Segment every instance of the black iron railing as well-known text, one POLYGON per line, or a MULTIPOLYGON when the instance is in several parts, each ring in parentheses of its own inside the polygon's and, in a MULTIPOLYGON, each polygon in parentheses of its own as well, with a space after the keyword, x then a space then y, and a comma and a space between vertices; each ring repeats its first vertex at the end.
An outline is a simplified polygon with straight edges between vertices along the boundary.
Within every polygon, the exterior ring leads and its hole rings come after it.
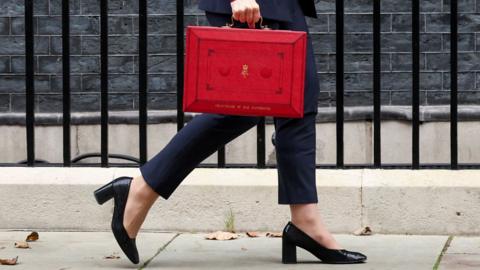
MULTIPOLYGON (((26 112, 27 159, 18 164, 50 166, 137 166, 147 161, 147 64, 148 57, 147 44, 147 0, 139 0, 139 83, 138 87, 139 103, 139 158, 124 155, 112 154, 108 152, 108 41, 108 0, 100 0, 101 56, 101 152, 85 154, 72 159, 70 149, 70 43, 69 45, 70 29, 69 0, 62 1, 63 77, 63 164, 51 164, 45 161, 35 159, 34 144, 34 96, 35 92, 34 77, 34 42, 33 19, 33 0, 25 0, 26 112), (101 157, 101 164, 79 163, 84 158, 101 157), (123 163, 116 164, 109 162, 112 158, 130 160, 133 164, 123 163)), ((344 0, 336 0, 336 143, 337 149, 336 164, 317 166, 329 168, 410 168, 414 169, 427 168, 479 168, 480 164, 458 164, 457 123, 458 119, 457 96, 457 59, 458 29, 457 1, 451 1, 450 5, 451 21, 450 49, 451 61, 451 96, 450 109, 451 159, 450 164, 420 164, 420 134, 419 130, 420 122, 419 115, 420 95, 420 0, 412 0, 412 163, 407 165, 403 164, 383 164, 381 156, 381 38, 380 30, 381 20, 380 14, 381 0, 373 0, 373 107, 374 139, 373 164, 359 165, 344 165, 344 0)), ((177 129, 179 130, 184 126, 185 118, 182 110, 184 62, 184 0, 177 0, 177 102, 177 129)), ((266 151, 265 118, 257 125, 257 164, 226 164, 224 146, 218 150, 218 163, 214 165, 201 164, 205 167, 252 167, 263 168, 272 166, 266 164, 266 151)))

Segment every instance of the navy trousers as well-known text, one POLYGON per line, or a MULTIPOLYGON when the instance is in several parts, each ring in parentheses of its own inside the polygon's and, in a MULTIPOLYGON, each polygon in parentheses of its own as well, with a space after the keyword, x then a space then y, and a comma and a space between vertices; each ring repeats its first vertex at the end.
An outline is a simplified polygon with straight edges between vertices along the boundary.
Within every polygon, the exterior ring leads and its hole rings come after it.
MULTIPOLYGON (((140 167, 141 174, 147 183, 164 199, 168 199, 186 176, 201 162, 229 142, 258 124, 260 117, 242 116, 204 113, 197 115, 182 128, 160 152, 140 167)), ((311 39, 308 35, 307 47, 304 118, 274 118, 276 156, 278 175, 278 204, 285 204, 318 203, 316 187, 315 170, 316 142, 315 121, 319 88, 311 39)), ((291 22, 264 20, 264 24, 268 24, 269 28, 278 29, 308 31, 304 15, 298 3, 295 6, 295 19, 291 22)), ((214 26, 222 26, 231 20, 230 15, 206 12, 209 23, 214 26)), ((246 24, 237 24, 241 27, 247 27, 246 24)))

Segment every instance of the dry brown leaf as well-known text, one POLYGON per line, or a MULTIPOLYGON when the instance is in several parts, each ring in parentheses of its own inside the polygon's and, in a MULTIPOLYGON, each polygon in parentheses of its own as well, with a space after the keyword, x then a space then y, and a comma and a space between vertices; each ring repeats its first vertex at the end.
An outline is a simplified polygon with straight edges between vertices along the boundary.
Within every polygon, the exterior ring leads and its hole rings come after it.
POLYGON ((217 231, 212 233, 211 233, 204 237, 209 240, 226 240, 237 239, 238 237, 238 235, 234 233, 229 232, 217 231))
POLYGON ((10 259, 0 259, 0 264, 3 265, 16 265, 18 259, 18 255, 17 257, 10 259))
POLYGON ((0 246, 0 250, 2 250, 6 248, 2 246, 1 248, 0 246))
POLYGON ((282 232, 267 232, 265 236, 268 237, 282 237, 282 232))
POLYGON ((105 256, 104 259, 120 259, 120 256, 114 255, 113 254, 111 255, 105 256))
POLYGON ((15 248, 20 248, 25 249, 30 248, 29 244, 27 242, 23 241, 18 241, 20 242, 15 242, 15 248))
POLYGON ((254 237, 259 237, 259 236, 258 232, 246 232, 246 235, 253 238, 254 237))
POLYGON ((241 250, 244 251, 249 250, 247 248, 243 247, 241 247, 241 250))
POLYGON ((39 234, 36 232, 34 231, 28 235, 26 239, 27 242, 31 242, 36 241, 39 239, 39 234))
POLYGON ((365 235, 371 235, 372 233, 372 231, 370 227, 369 226, 365 226, 367 227, 360 228, 353 232, 353 234, 358 236, 365 235))

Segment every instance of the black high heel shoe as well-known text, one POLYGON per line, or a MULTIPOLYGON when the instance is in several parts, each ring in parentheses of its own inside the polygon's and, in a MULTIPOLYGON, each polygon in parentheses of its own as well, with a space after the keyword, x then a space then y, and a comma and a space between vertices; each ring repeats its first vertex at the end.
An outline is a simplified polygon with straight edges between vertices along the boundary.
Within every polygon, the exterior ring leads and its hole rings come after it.
POLYGON ((323 246, 297 227, 292 222, 288 222, 283 231, 282 236, 282 262, 285 264, 297 263, 296 252, 296 246, 300 247, 308 251, 318 258, 324 263, 340 264, 355 263, 359 263, 364 261, 368 258, 361 253, 349 251, 344 249, 330 249, 323 246))
POLYGON ((139 263, 139 257, 136 245, 136 238, 131 239, 128 235, 123 225, 123 218, 131 182, 133 178, 123 176, 115 179, 109 183, 98 189, 94 193, 96 201, 101 205, 114 197, 114 209, 111 224, 111 229, 118 243, 122 250, 132 263, 137 264, 139 263))

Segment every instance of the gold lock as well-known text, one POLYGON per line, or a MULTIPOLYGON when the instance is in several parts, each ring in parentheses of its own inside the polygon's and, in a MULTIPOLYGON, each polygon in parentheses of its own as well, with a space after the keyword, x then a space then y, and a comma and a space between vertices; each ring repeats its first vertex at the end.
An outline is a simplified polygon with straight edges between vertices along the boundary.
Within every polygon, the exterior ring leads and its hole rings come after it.
POLYGON ((242 71, 241 73, 245 80, 246 79, 247 79, 249 75, 249 66, 246 64, 245 63, 242 67, 242 71))

